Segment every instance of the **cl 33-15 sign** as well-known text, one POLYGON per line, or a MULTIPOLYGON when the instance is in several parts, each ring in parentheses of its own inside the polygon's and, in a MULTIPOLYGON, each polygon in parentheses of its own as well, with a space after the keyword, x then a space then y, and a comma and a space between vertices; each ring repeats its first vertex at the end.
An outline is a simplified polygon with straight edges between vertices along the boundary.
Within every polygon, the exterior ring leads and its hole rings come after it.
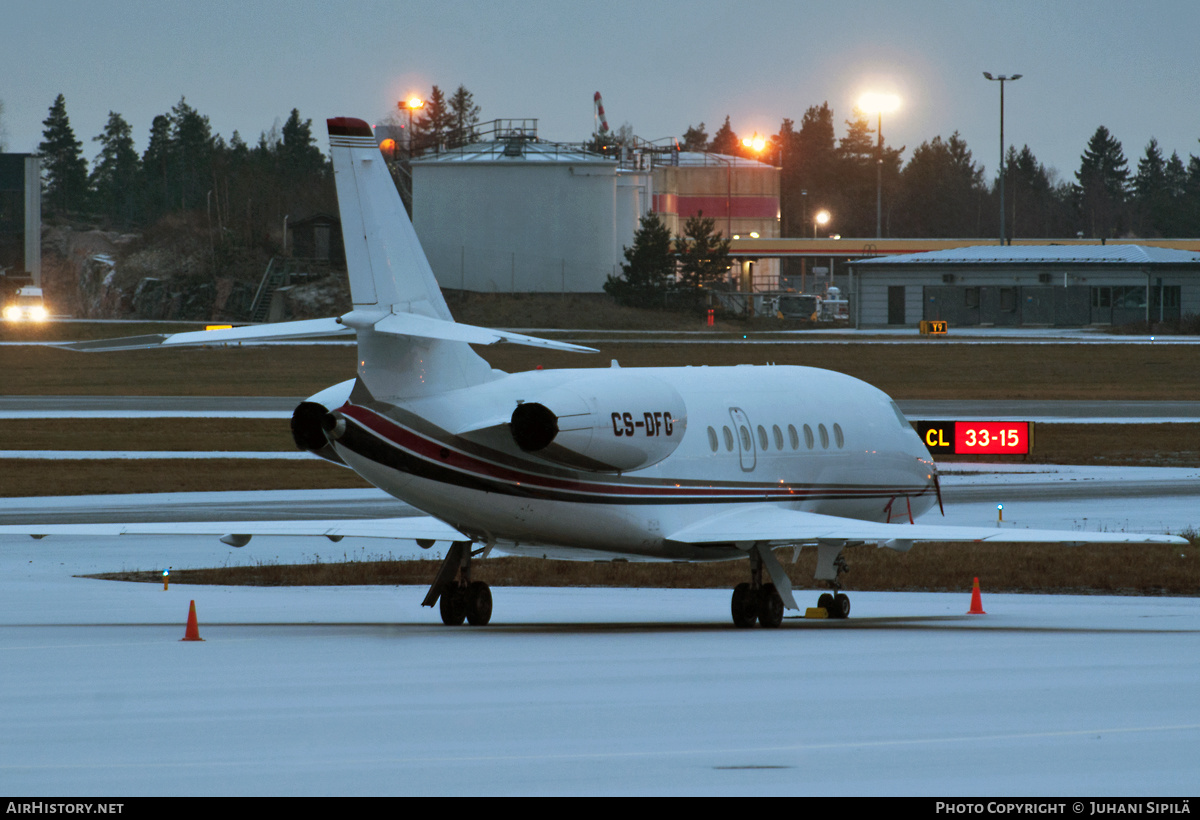
POLYGON ((992 454, 1027 455, 1032 451, 1033 439, 1033 422, 971 422, 963 421, 935 422, 921 421, 916 423, 916 429, 931 454, 984 455, 992 454))

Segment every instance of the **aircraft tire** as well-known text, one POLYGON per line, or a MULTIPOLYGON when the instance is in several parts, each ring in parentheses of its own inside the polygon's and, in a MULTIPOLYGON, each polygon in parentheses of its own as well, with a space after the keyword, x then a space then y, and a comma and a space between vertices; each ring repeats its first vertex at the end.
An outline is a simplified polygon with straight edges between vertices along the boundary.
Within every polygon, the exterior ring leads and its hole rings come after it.
POLYGON ((456 586, 451 586, 443 591, 440 597, 440 612, 443 623, 449 626, 457 626, 463 623, 467 615, 466 597, 463 590, 456 586))
POLYGON ((778 628, 782 623, 784 611, 784 604, 774 584, 765 584, 761 590, 758 603, 758 619, 763 628, 778 628))
POLYGON ((473 626, 486 626, 490 621, 493 606, 492 597, 489 586, 485 583, 480 581, 475 581, 468 585, 465 596, 465 610, 467 622, 473 626))
POLYGON ((751 588, 750 584, 744 582, 737 585, 734 589, 731 604, 731 612, 734 624, 738 628, 752 628, 758 619, 758 596, 751 588))
POLYGON ((833 596, 832 608, 828 609, 830 617, 838 619, 847 619, 851 610, 850 600, 846 594, 840 592, 833 596))
POLYGON ((817 606, 826 610, 829 618, 837 617, 834 614, 834 596, 829 593, 824 593, 819 596, 817 606))

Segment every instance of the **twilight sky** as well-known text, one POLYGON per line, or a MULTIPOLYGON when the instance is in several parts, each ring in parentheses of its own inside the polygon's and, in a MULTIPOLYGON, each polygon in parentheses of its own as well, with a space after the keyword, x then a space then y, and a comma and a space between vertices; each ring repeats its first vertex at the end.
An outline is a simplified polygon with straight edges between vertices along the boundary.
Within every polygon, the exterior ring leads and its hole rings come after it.
POLYGON ((958 131, 992 179, 999 154, 999 84, 986 81, 981 73, 1025 75, 1005 88, 1005 142, 1030 146, 1038 159, 1070 181, 1091 133, 1103 124, 1122 142, 1132 172, 1149 139, 1156 136, 1166 156, 1200 154, 1200 3, 1193 0, 991 0, 846 0, 836 3, 772 0, 754 2, 567 2, 315 0, 5 0, 0 7, 0 124, 8 151, 35 152, 51 102, 60 91, 90 164, 110 109, 129 121, 142 152, 154 115, 166 113, 183 95, 227 140, 235 129, 250 144, 294 108, 313 121, 325 152, 324 118, 348 115, 379 122, 406 93, 467 86, 482 109, 481 119, 534 117, 545 140, 581 141, 593 131, 593 93, 601 90, 611 127, 628 122, 643 139, 677 136, 702 120, 712 135, 728 114, 738 135, 776 132, 784 116, 799 122, 808 106, 830 102, 840 138, 859 94, 870 89, 899 94, 901 109, 884 117, 883 134, 889 146, 906 145, 905 162, 919 143, 958 131))

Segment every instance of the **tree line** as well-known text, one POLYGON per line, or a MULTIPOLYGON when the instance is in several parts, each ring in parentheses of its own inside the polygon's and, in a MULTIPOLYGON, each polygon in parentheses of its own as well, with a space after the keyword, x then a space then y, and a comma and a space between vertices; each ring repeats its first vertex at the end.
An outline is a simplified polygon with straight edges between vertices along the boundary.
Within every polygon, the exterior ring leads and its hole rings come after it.
MULTIPOLYGON (((171 110, 153 118, 145 152, 135 152, 132 126, 118 113, 112 111, 102 132, 91 139, 99 149, 90 167, 69 120, 61 93, 51 106, 40 143, 48 214, 84 216, 116 228, 149 226, 173 213, 203 214, 212 227, 244 244, 267 243, 286 215, 335 209, 331 169, 312 132, 312 122, 293 109, 286 122, 261 133, 252 146, 235 131, 228 141, 213 132, 208 120, 182 98, 171 110)), ((992 237, 999 232, 999 176, 989 180, 958 132, 924 141, 903 161, 904 148, 883 144, 881 164, 877 135, 869 117, 856 109, 839 138, 830 105, 810 106, 798 124, 786 118, 761 153, 743 145, 728 118, 710 139, 703 123, 686 128, 679 147, 762 159, 781 167, 782 236, 811 236, 816 211, 827 208, 835 217, 828 230, 847 236, 875 236, 877 179, 882 178, 882 235, 894 237, 992 237)), ((1165 153, 1152 139, 1132 170, 1119 140, 1100 125, 1085 147, 1073 180, 1064 180, 1040 163, 1029 146, 1007 148, 1005 168, 1006 227, 1010 238, 1200 236, 1200 157, 1165 153)), ((450 96, 435 85, 413 123, 413 146, 417 151, 457 147, 474 140, 481 109, 462 85, 450 96)))
MULTIPOLYGON (((868 116, 856 108, 841 138, 836 137, 834 112, 827 103, 809 107, 797 127, 793 119, 785 119, 762 153, 746 146, 730 126, 729 117, 710 139, 703 123, 686 129, 681 145, 684 150, 702 150, 762 159, 781 167, 781 236, 812 236, 814 214, 823 207, 835 215, 829 229, 845 236, 866 237, 875 236, 877 187, 882 176, 882 235, 890 237, 933 237, 956 238, 992 237, 999 235, 999 174, 989 181, 958 131, 948 137, 936 136, 913 149, 906 164, 900 159, 906 148, 883 145, 881 167, 878 135, 868 116)), ((1200 157, 1189 155, 1185 163, 1177 151, 1167 157, 1156 139, 1151 139, 1132 170, 1121 143, 1105 126, 1099 126, 1085 147, 1072 180, 1064 180, 1038 160, 1028 145, 1006 148, 1004 173, 1006 238, 1046 238, 1189 237, 1200 236, 1200 157)))
POLYGON ((293 109, 286 122, 261 133, 256 145, 248 145, 236 130, 228 141, 212 131, 210 121, 182 98, 171 110, 153 118, 146 150, 139 155, 135 149, 132 126, 118 112, 111 112, 102 132, 92 138, 99 150, 89 168, 82 145, 70 123, 64 96, 59 94, 49 109, 39 147, 44 181, 44 208, 52 216, 92 221, 114 229, 151 226, 168 216, 183 213, 203 222, 209 231, 241 246, 272 245, 285 216, 336 210, 331 167, 312 134, 312 122, 293 109))

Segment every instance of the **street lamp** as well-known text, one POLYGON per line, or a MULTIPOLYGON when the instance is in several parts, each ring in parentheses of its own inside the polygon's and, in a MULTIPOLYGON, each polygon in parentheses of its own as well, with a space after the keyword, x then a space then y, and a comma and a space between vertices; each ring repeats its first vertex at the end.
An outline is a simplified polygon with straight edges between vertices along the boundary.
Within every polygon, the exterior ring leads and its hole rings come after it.
POLYGON ((831 216, 827 210, 822 209, 814 216, 813 235, 814 240, 817 236, 818 225, 823 229, 830 222, 831 216))
POLYGON ((878 117, 877 132, 878 136, 877 175, 877 238, 882 238, 882 176, 883 156, 882 113, 890 113, 898 109, 900 102, 898 95, 867 93, 859 100, 858 107, 865 113, 876 113, 878 117))
POLYGON ((1015 81, 1021 78, 1022 74, 1014 74, 1010 76, 1002 75, 993 76, 990 72, 983 72, 983 76, 990 81, 998 81, 1000 85, 1000 162, 999 166, 1000 180, 1000 244, 1004 246, 1006 239, 1005 212, 1005 182, 1004 159, 1005 150, 1004 141, 1004 82, 1009 81, 1015 81))
POLYGON ((413 151, 413 120, 415 112, 424 107, 424 101, 420 98, 414 95, 398 104, 399 109, 408 111, 408 152, 411 157, 413 151))
POLYGON ((753 136, 749 137, 743 138, 742 143, 744 147, 755 152, 760 154, 765 148, 767 144, 767 140, 754 132, 753 136))

